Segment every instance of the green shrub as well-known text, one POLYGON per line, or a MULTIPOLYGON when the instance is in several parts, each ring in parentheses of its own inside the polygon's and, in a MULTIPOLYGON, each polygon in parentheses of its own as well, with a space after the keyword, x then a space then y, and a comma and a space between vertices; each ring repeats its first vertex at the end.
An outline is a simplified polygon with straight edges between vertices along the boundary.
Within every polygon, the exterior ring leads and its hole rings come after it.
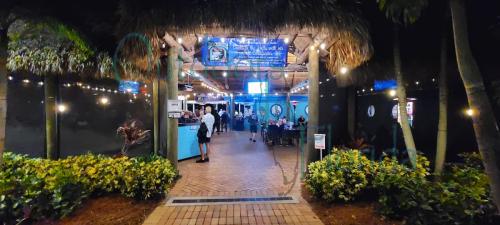
POLYGON ((308 172, 306 182, 306 186, 312 194, 320 198, 330 201, 338 200, 347 201, 353 200, 364 192, 371 182, 371 178, 373 175, 372 162, 362 155, 362 153, 356 150, 341 151, 341 150, 334 149, 332 153, 324 158, 323 160, 311 163, 308 167, 308 172))
POLYGON ((42 219, 56 219, 67 215, 80 205, 83 200, 92 194, 111 193, 119 193, 125 196, 140 199, 149 199, 163 196, 176 176, 176 172, 168 160, 159 157, 131 158, 123 157, 114 159, 106 156, 89 154, 80 156, 74 156, 59 160, 33 159, 26 156, 5 152, 3 168, 0 172, 0 219, 11 223, 25 219, 37 220, 42 219))
POLYGON ((436 224, 475 224, 490 220, 494 208, 489 198, 487 177, 481 169, 467 165, 453 165, 447 169, 439 181, 432 181, 428 180, 423 172, 423 168, 417 168, 413 173, 405 169, 401 169, 397 162, 386 160, 380 164, 379 169, 374 181, 374 187, 379 193, 379 209, 380 213, 393 218, 402 218, 406 219, 408 224, 423 224, 427 225, 436 224))

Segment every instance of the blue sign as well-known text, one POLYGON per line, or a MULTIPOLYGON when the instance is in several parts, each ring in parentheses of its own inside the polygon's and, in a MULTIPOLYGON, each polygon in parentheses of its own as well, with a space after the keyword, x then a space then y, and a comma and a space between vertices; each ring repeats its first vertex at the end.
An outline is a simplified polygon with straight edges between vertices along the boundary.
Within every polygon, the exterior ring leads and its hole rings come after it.
POLYGON ((389 89, 393 89, 397 87, 397 82, 394 80, 386 80, 378 81, 380 80, 375 80, 374 83, 374 90, 376 91, 380 91, 389 89))
POLYGON ((206 66, 236 66, 265 67, 285 67, 287 62, 288 46, 283 39, 267 39, 267 40, 259 38, 229 38, 209 37, 204 39, 201 51, 202 51, 202 63, 206 66))
POLYGON ((139 92, 139 82, 134 81, 122 80, 119 83, 119 91, 121 92, 125 92, 134 94, 138 94, 139 92))

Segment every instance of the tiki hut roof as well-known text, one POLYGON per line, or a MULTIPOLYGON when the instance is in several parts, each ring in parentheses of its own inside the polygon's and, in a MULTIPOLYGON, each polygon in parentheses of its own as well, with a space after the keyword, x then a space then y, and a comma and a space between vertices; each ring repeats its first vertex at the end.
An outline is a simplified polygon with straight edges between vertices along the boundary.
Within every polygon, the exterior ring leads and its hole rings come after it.
MULTIPOLYGON (((188 0, 174 2, 170 1, 141 1, 125 0, 120 2, 118 9, 119 22, 116 33, 120 37, 131 32, 138 32, 147 34, 151 38, 153 47, 159 47, 161 43, 165 43, 165 37, 176 37, 188 35, 222 35, 226 36, 247 35, 277 37, 285 35, 294 39, 307 39, 307 43, 290 43, 302 46, 301 51, 293 53, 298 57, 297 63, 304 64, 308 57, 303 55, 308 51, 308 46, 326 43, 327 49, 321 53, 330 72, 335 75, 341 66, 355 68, 370 59, 373 51, 366 21, 360 15, 358 1, 290 0, 188 0), (305 33, 309 37, 304 37, 305 33)), ((124 55, 132 56, 137 62, 144 61, 136 58, 144 56, 145 51, 142 46, 133 44, 128 48, 124 48, 124 55), (138 46, 138 54, 134 46, 138 46)), ((184 45, 186 55, 191 56, 189 47, 184 45)), ((162 53, 156 48, 154 54, 156 59, 162 53)))

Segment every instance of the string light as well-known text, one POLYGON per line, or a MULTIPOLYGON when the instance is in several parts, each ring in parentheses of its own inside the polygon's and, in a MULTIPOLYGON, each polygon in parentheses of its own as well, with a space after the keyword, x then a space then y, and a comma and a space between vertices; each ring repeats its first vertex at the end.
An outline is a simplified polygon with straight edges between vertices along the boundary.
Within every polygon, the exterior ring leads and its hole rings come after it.
POLYGON ((325 43, 321 43, 320 46, 320 47, 323 51, 326 47, 326 44, 325 43))
POLYGON ((8 76, 8 80, 12 81, 13 79, 13 77, 12 76, 8 76))
POLYGON ((473 109, 470 108, 465 111, 466 115, 470 117, 474 116, 475 113, 473 109))
POLYGON ((183 39, 182 38, 178 38, 177 41, 180 45, 181 44, 183 43, 183 39))
POLYGON ((219 40, 221 40, 221 42, 225 42, 226 39, 223 37, 219 40))
POLYGON ((286 71, 284 74, 285 79, 286 78, 288 78, 288 73, 286 71))
POLYGON ((227 72, 223 72, 222 76, 223 74, 223 77, 226 77, 227 76, 227 72))
POLYGON ((391 97, 395 97, 397 93, 396 94, 396 90, 392 89, 390 90, 389 91, 389 96, 391 97))
POLYGON ((26 84, 30 83, 30 80, 26 79, 23 79, 22 82, 26 84))
POLYGON ((105 96, 101 97, 99 100, 100 104, 104 105, 108 105, 109 103, 109 98, 105 96))
POLYGON ((284 43, 287 44, 289 43, 289 38, 287 36, 284 40, 284 43))
POLYGON ((340 68, 340 73, 342 74, 346 74, 348 72, 348 68, 344 66, 340 68))
POLYGON ((61 104, 57 105, 57 111, 61 113, 63 113, 67 111, 67 106, 64 104, 61 104))
POLYGON ((202 43, 201 42, 203 41, 203 37, 201 36, 198 37, 198 42, 202 43))

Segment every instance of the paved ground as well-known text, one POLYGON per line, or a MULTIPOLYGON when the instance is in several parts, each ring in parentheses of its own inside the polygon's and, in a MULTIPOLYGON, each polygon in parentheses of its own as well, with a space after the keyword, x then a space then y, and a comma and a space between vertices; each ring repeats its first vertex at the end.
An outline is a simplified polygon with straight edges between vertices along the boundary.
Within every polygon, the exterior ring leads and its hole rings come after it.
POLYGON ((169 193, 169 197, 192 196, 265 196, 290 195, 294 196, 300 200, 298 204, 252 204, 218 205, 172 207, 161 205, 146 219, 143 225, 183 224, 305 224, 309 225, 322 224, 306 202, 300 197, 299 156, 297 147, 282 147, 268 148, 258 136, 256 144, 249 141, 249 132, 229 132, 212 138, 212 147, 213 151, 209 163, 197 164, 194 159, 183 161, 179 163, 181 178, 169 193))

